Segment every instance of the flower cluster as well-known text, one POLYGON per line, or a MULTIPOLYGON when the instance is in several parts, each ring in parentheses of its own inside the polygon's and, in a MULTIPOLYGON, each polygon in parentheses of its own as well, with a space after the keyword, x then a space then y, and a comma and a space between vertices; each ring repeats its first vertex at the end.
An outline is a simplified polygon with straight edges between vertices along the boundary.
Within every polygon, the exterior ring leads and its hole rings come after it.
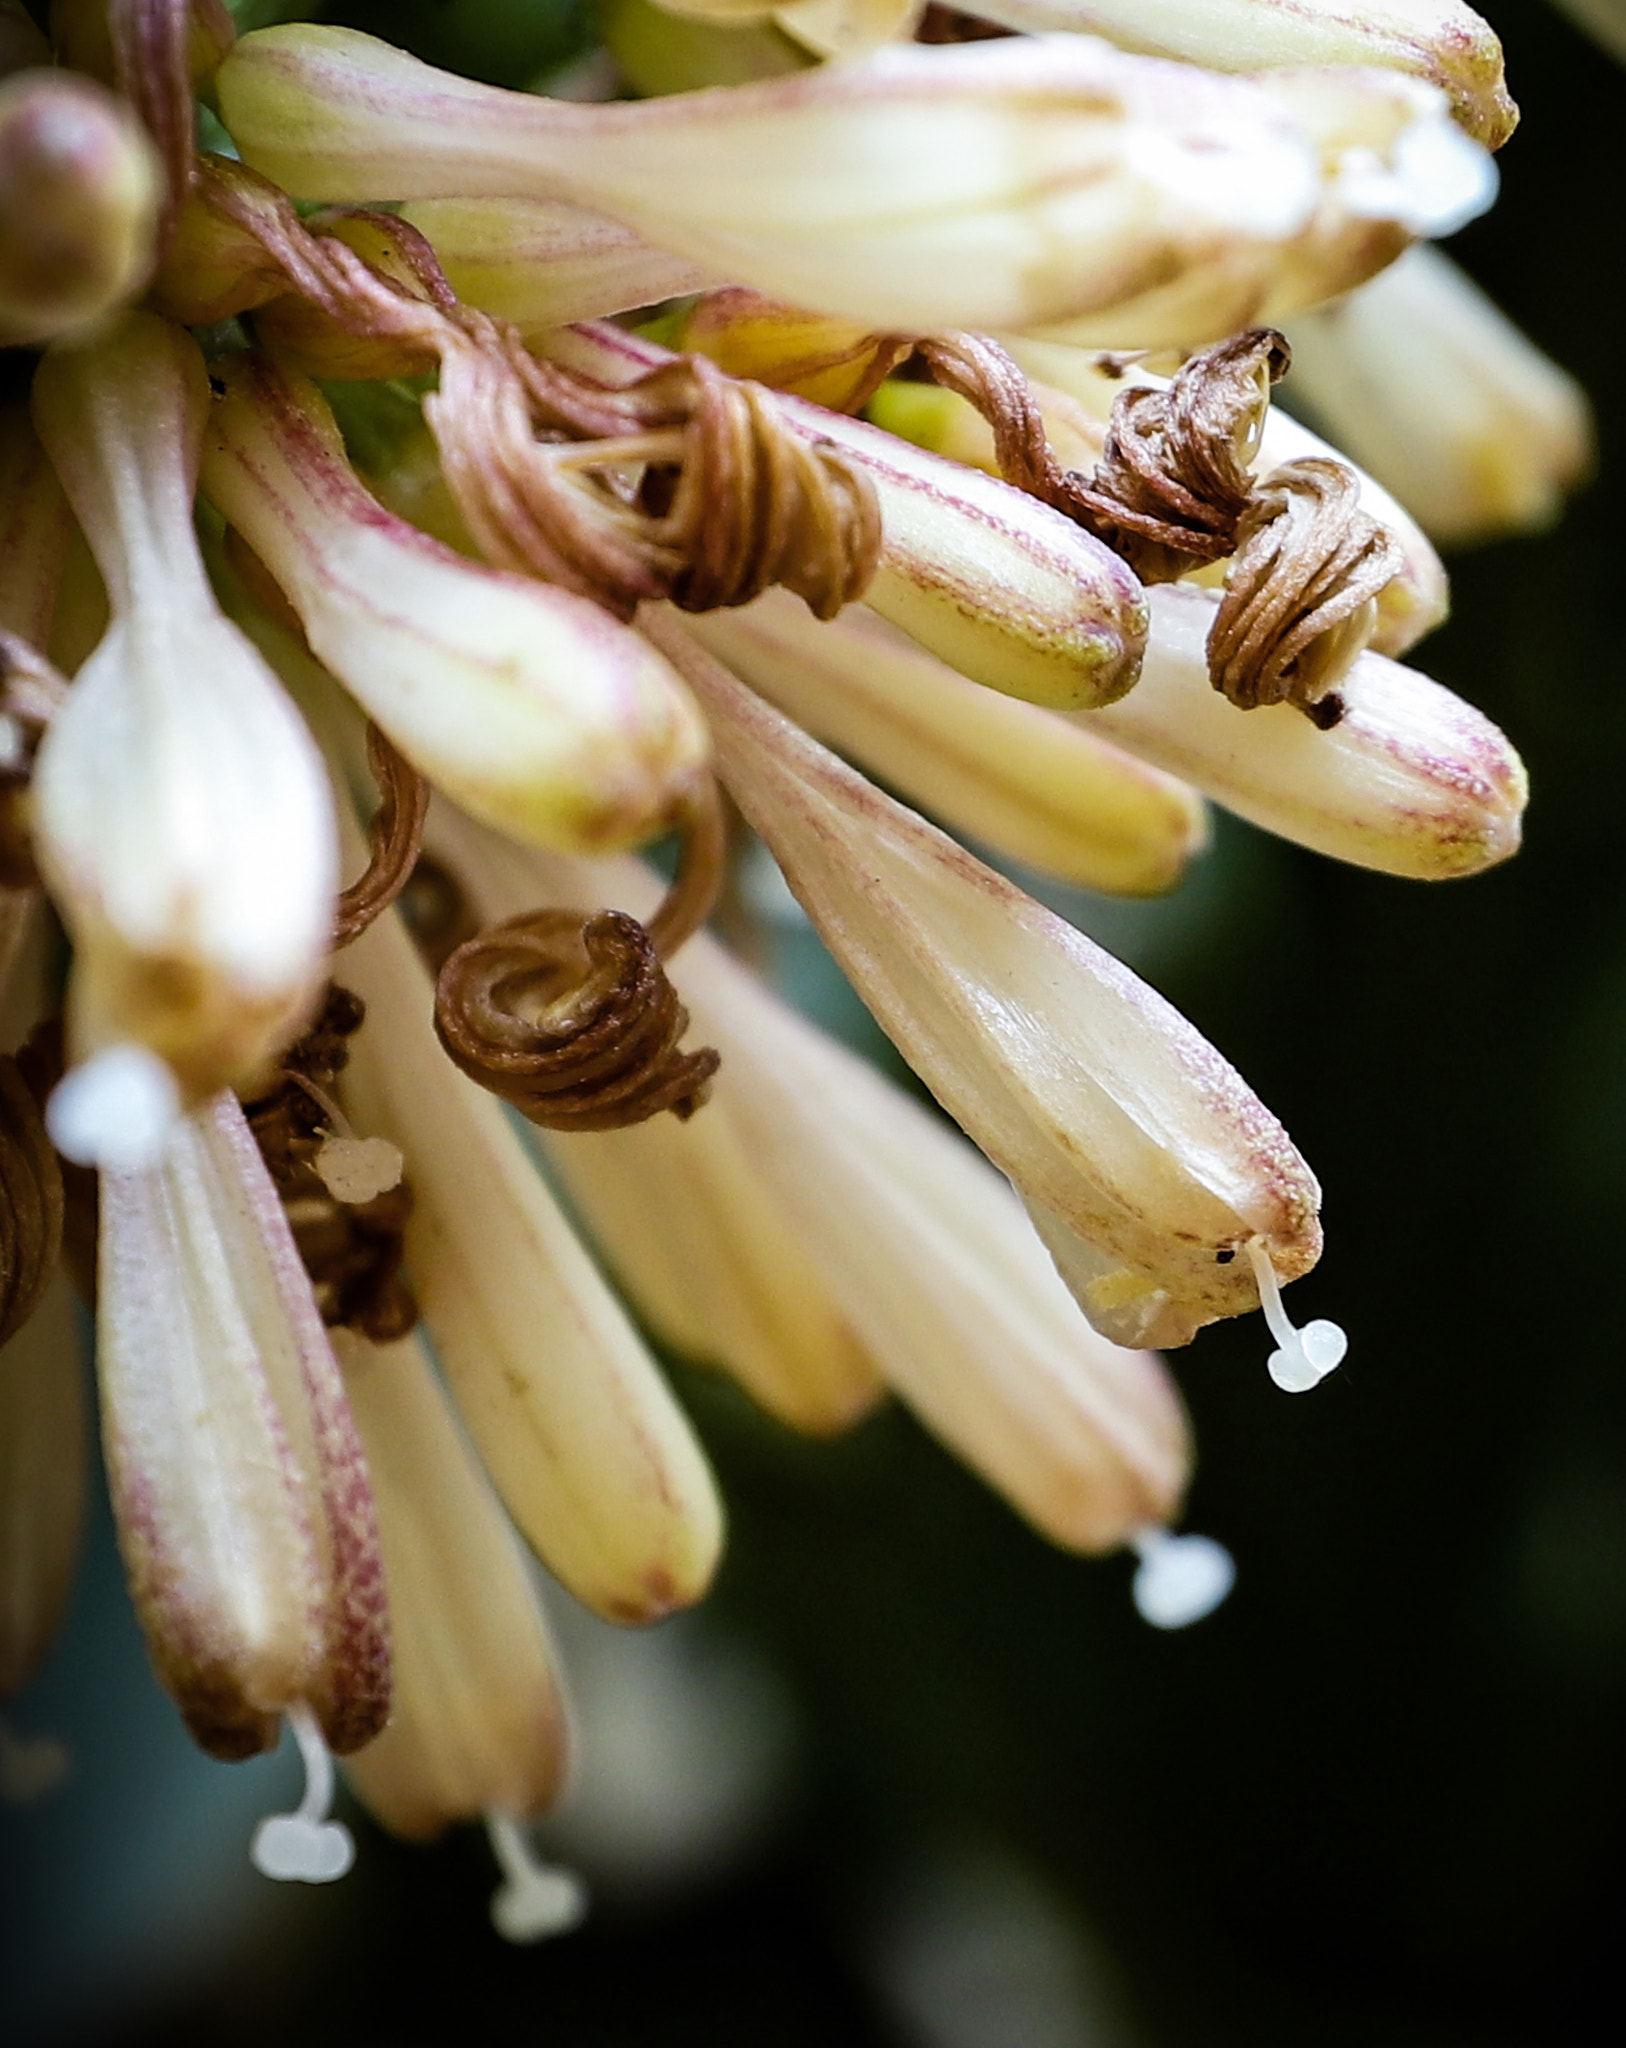
POLYGON ((844 1430, 891 1390, 1043 1534, 1081 1552, 1136 1548, 1141 1612, 1177 1627, 1223 1598, 1231 1566, 1215 1544, 1170 1534, 1190 1465, 1184 1412, 1153 1346, 1262 1306, 1278 1385, 1303 1391, 1340 1361, 1341 1332, 1288 1320, 1279 1290, 1318 1258, 1320 1189, 1284 1131, 1223 1057, 1159 996, 962 843, 1102 891, 1165 890, 1204 841, 1204 797, 1308 847, 1397 876, 1471 875, 1516 849, 1525 780, 1500 732, 1398 659, 1446 612, 1446 577, 1430 541, 1542 516, 1585 461, 1585 421, 1566 383, 1424 247, 1488 204, 1513 115, 1494 36, 1458 1, 984 0, 974 21, 897 0, 683 0, 618 8, 594 102, 476 85, 357 32, 295 22, 239 36, 221 0, 55 0, 48 30, 0 3, 0 961, 10 1056, 0 1066, 0 1691, 22 1686, 52 1638, 76 1548, 82 1432, 64 1268, 95 1301, 103 1446, 125 1564, 156 1672, 211 1755, 255 1754, 291 1725, 309 1769, 300 1810, 262 1823, 254 1857, 270 1876, 335 1878, 352 1849, 328 1811, 335 1755, 383 1825, 415 1839, 484 1816, 505 1877, 495 1916, 518 1939, 570 1924, 580 1892, 531 1858, 520 1829, 565 1783, 569 1725, 527 1548, 589 1608, 637 1624, 699 1599, 718 1559, 723 1514, 703 1452, 639 1331, 723 1370, 791 1428, 844 1430), (754 839, 955 1130, 794 1012, 701 927, 754 839), (1363 473, 1272 405, 1294 354, 1363 473), (667 834, 678 842, 671 883, 629 855, 667 834))

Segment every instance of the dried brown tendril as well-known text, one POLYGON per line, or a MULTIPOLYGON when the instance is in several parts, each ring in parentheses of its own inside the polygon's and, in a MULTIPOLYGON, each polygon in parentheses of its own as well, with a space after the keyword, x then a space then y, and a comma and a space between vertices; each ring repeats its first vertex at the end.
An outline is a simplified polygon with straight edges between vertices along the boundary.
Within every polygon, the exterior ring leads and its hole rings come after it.
POLYGON ((1324 727, 1335 724, 1343 711, 1333 686, 1371 637, 1377 596, 1403 564, 1396 537, 1358 509, 1359 480, 1344 464, 1321 458, 1306 458, 1275 469, 1259 486, 1243 519, 1227 586, 1208 638, 1209 669, 1214 686, 1243 708, 1291 701, 1324 727))
POLYGON ((336 908, 332 950, 348 947, 396 899, 412 874, 419 852, 429 797, 429 787, 375 724, 368 722, 367 758, 381 798, 368 830, 369 862, 363 874, 340 894, 336 908))
POLYGON ((721 803, 710 783, 684 819, 684 844, 675 881, 647 929, 625 913, 545 909, 503 922, 456 949, 439 971, 435 1022, 443 1047, 462 1072, 510 1102, 540 1127, 563 1132, 624 1128, 668 1109, 684 1121, 703 1104, 719 1058, 713 1049, 685 1053, 679 1043, 689 1018, 662 965, 707 915, 721 878, 725 842, 721 803))
POLYGON ((258 315, 259 330, 281 350, 301 356, 318 374, 371 376, 437 366, 439 388, 423 402, 450 490, 477 546, 497 566, 542 576, 630 618, 640 601, 667 597, 690 611, 743 604, 775 582, 796 590, 822 618, 863 594, 878 565, 882 531, 872 485, 837 449, 797 434, 763 387, 730 378, 703 358, 682 357, 623 388, 610 388, 530 354, 516 329, 457 301, 424 237, 395 217, 339 208, 302 222, 281 193, 240 166, 205 158, 198 183, 201 202, 245 231, 274 262, 300 302, 274 299, 258 315), (333 358, 323 327, 400 348, 399 360, 333 358))
POLYGON ((1272 330, 1258 328, 1198 352, 1165 387, 1131 386, 1116 395, 1101 460, 1092 478, 1061 469, 1047 443, 1043 421, 1022 373, 1001 348, 982 337, 959 334, 922 344, 921 352, 937 380, 975 404, 994 432, 997 461, 1008 480, 1063 511, 1120 553, 1146 582, 1168 581, 1233 553, 1240 520, 1252 498, 1254 480, 1249 470, 1271 385, 1285 373, 1291 358, 1285 340, 1272 330))
POLYGON ((365 1007, 353 992, 331 983, 315 1023, 285 1054, 271 1087, 244 1105, 248 1121, 279 1195, 325 1324, 349 1328, 379 1343, 395 1342, 416 1326, 417 1305, 401 1273, 404 1229, 412 1208, 411 1190, 404 1180, 363 1202, 346 1202, 333 1195, 317 1166, 318 1156, 344 1123, 327 1090, 349 1061, 348 1040, 363 1022, 365 1007))
POLYGON ((24 798, 40 739, 66 697, 66 679, 31 644, 17 635, 0 629, 0 886, 23 889, 38 884, 24 809, 24 798))
POLYGON ((57 1158, 45 1130, 39 1099, 31 1085, 26 1060, 0 1055, 0 1345, 22 1328, 36 1307, 61 1251, 64 1209, 63 1182, 57 1158))

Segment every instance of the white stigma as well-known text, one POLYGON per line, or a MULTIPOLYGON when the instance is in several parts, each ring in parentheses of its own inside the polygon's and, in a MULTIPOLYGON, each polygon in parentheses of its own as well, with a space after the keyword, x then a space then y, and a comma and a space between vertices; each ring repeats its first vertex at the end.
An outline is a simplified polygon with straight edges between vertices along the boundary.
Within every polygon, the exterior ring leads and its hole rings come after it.
POLYGON ((1289 1392, 1308 1391, 1334 1370, 1345 1358, 1349 1340, 1340 1325, 1320 1318, 1298 1329, 1284 1311, 1278 1280, 1262 1238, 1250 1239, 1246 1248, 1258 1282, 1261 1308, 1278 1346, 1267 1362, 1270 1377, 1278 1387, 1289 1392))
POLYGON ((1499 173, 1491 154, 1464 134, 1444 112, 1420 116, 1401 133, 1385 161, 1369 148, 1355 148, 1344 152, 1338 164, 1337 196, 1352 214, 1395 221, 1414 236, 1441 237, 1452 234, 1492 206, 1499 187, 1499 173))
POLYGON ((0 1805, 23 1806, 49 1795, 69 1775, 71 1764, 67 1748, 53 1736, 21 1737, 11 1729, 4 1717, 0 1715, 0 1805))
POLYGON ((503 1882, 492 1896, 490 1909, 493 1927, 508 1942, 524 1944, 567 1933, 579 1925, 587 1910, 587 1892, 582 1880, 570 1870, 541 1863, 521 1825, 511 1816, 493 1811, 486 1814, 486 1827, 493 1854, 503 1874, 503 1882))
POLYGON ((140 1171, 158 1165, 180 1112, 179 1092, 167 1064, 144 1047, 126 1043, 105 1048, 66 1074, 48 1099, 45 1122, 55 1150, 75 1164, 118 1172, 140 1171))
POLYGON ((1226 1599, 1236 1580, 1236 1567, 1229 1551, 1214 1539, 1199 1535, 1176 1535, 1161 1526, 1151 1525, 1135 1533, 1129 1540, 1140 1561, 1133 1580, 1133 1598, 1139 1614, 1152 1626, 1167 1630, 1184 1628, 1208 1616, 1226 1599))
POLYGON ((298 1700, 287 1708, 287 1719, 297 1741, 304 1764, 306 1784, 297 1810, 266 1817, 257 1826, 250 1849, 251 1862, 264 1876, 280 1881, 328 1883, 347 1874, 354 1859, 354 1841, 345 1826, 327 1818, 334 1791, 334 1764, 311 1708, 298 1700))

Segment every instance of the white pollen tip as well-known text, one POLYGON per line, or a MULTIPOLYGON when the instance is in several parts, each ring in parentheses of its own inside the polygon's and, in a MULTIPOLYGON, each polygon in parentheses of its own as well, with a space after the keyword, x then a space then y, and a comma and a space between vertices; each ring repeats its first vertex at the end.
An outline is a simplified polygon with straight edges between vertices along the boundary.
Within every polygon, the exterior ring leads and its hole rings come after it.
POLYGON ((365 1204, 398 1185, 404 1170, 404 1157, 398 1148, 380 1137, 355 1138, 339 1136, 327 1138, 318 1151, 312 1164, 331 1195, 343 1204, 365 1204))
POLYGON ((493 1812, 486 1815, 486 1826, 493 1853, 503 1873, 503 1882, 492 1895, 490 1906, 492 1924, 497 1933, 512 1944, 527 1944, 573 1931, 583 1920, 588 1906, 587 1888, 575 1872, 541 1863, 519 1823, 510 1816, 493 1812))
POLYGON ((1230 1552, 1216 1540, 1200 1535, 1177 1535, 1156 1526, 1139 1531, 1130 1541, 1141 1559, 1133 1580, 1133 1597, 1137 1610, 1148 1624, 1164 1630, 1181 1629, 1203 1619, 1223 1603, 1235 1584, 1236 1568, 1230 1552))
POLYGON ((347 1827, 326 1818, 334 1790, 333 1763, 315 1716, 306 1702, 291 1702, 287 1716, 305 1767, 305 1787, 296 1812, 269 1816, 258 1824, 251 1842, 250 1857, 254 1867, 267 1877, 282 1882, 329 1883, 346 1875, 355 1859, 355 1845, 347 1827))
POLYGON ((155 1054, 142 1046, 126 1043, 105 1048, 65 1075, 48 1100, 45 1119, 48 1133, 56 1150, 75 1164, 118 1172, 140 1171, 158 1165, 180 1112, 179 1092, 171 1069, 155 1054))
POLYGON ((347 1874, 355 1858, 354 1841, 342 1823, 312 1821, 298 1814, 271 1815, 260 1822, 253 1837, 250 1853, 254 1867, 271 1880, 313 1883, 333 1882, 347 1874))
POLYGON ((1283 1392, 1307 1392, 1341 1364, 1348 1350, 1348 1337, 1339 1325, 1323 1318, 1312 1321, 1300 1331, 1286 1314, 1274 1268, 1262 1239, 1254 1238, 1246 1248, 1259 1285, 1261 1308, 1277 1346, 1266 1361, 1270 1377, 1283 1392))

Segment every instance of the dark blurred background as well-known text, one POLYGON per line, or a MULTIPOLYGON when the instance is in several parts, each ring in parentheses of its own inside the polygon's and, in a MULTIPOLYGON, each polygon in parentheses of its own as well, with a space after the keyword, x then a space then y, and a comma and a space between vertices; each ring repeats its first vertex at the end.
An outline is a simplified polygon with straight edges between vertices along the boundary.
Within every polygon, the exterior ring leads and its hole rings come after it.
MULTIPOLYGON (((475 1831, 426 1853, 394 1846, 360 1817, 357 1871, 327 1892, 269 1887, 246 1868, 248 1827, 294 1783, 289 1756, 229 1769, 195 1755, 147 1673, 103 1520, 65 1642, 14 1721, 67 1739, 76 1774, 47 1806, 2 1816, 12 1877, 0 2036, 20 2042, 324 2047, 443 2027, 578 2048, 826 2048, 1551 2048, 1596 2039, 1622 1955, 1626 1613, 1626 1390, 1613 1286, 1626 1262, 1626 921, 1621 885, 1626 746, 1621 600, 1618 172, 1626 74, 1538 0, 1491 0, 1524 123, 1503 158, 1504 197, 1451 251, 1596 399, 1602 472, 1552 535, 1455 557, 1455 618, 1413 658, 1500 721, 1525 753, 1534 791, 1524 855, 1488 878, 1430 888, 1345 870, 1233 826, 1180 898, 1138 913, 1085 904, 1080 919, 1126 951, 1231 1057, 1287 1124, 1325 1183, 1328 1253, 1292 1306, 1348 1325, 1348 1365, 1303 1401, 1271 1388, 1257 1319, 1215 1327, 1175 1361, 1201 1447, 1188 1521, 1232 1546, 1240 1583, 1216 1618, 1169 1637, 1136 1620, 1125 1559, 1080 1563, 1048 1548, 896 1411, 835 1446, 794 1442, 705 1375, 678 1372, 727 1493, 733 1536, 715 1597, 700 1618, 630 1646, 571 1624, 591 1772, 583 1815, 550 1838, 593 1877, 599 1904, 584 1933, 535 1951, 504 1948, 485 1919, 495 1872, 475 1831)), ((556 47, 486 48, 468 27, 499 8, 385 3, 333 10, 492 77, 532 76, 556 47)), ((781 947, 790 974, 829 1002, 828 978, 793 930, 781 947)))

